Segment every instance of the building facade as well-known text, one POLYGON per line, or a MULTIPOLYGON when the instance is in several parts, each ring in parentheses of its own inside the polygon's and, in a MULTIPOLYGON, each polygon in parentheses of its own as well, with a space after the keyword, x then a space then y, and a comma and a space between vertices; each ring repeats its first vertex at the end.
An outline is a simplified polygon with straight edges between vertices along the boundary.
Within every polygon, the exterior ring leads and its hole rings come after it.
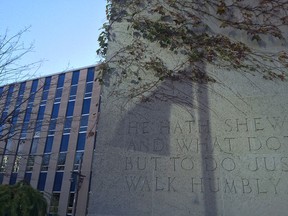
POLYGON ((95 147, 97 118, 100 107, 100 85, 95 81, 96 75, 96 66, 92 66, 45 77, 0 87, 0 106, 1 112, 0 133, 0 184, 14 184, 19 181, 24 180, 43 193, 49 204, 49 215, 85 215, 87 206, 91 171, 92 154, 95 147))

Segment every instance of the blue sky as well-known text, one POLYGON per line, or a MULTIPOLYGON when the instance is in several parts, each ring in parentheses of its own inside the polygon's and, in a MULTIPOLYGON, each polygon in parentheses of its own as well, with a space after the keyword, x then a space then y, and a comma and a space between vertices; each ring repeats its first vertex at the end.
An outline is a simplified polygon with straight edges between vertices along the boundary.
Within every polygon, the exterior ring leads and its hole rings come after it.
MULTIPOLYGON (((8 34, 12 35, 25 27, 31 26, 30 30, 22 36, 22 40, 27 46, 34 41, 34 52, 26 55, 22 60, 23 64, 43 60, 42 65, 35 76, 42 76, 51 74, 65 70, 89 65, 96 64, 99 59, 96 54, 96 50, 98 46, 97 39, 102 25, 105 21, 105 12, 106 0, 42 0, 38 1, 32 0, 1 0, 0 15, 0 34, 3 34, 8 28, 8 34)), ((30 73, 34 73, 32 70, 30 73)))

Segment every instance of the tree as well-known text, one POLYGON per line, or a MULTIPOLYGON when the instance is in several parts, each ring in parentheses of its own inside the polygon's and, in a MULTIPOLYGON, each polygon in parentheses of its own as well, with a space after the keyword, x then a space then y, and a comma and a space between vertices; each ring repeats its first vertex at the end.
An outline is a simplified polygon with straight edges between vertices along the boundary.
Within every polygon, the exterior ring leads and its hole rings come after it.
POLYGON ((32 43, 27 46, 22 41, 23 37, 30 29, 30 27, 26 27, 11 36, 9 34, 8 30, 1 34, 0 35, 0 86, 8 83, 17 81, 18 82, 24 79, 28 79, 31 75, 29 77, 29 73, 32 69, 34 70, 40 67, 41 61, 34 62, 26 64, 21 63, 22 58, 29 53, 32 52, 34 47, 32 43))
MULTIPOLYGON (((284 0, 269 1, 263 0, 253 2, 245 0, 223 0, 219 1, 209 0, 202 1, 194 0, 150 0, 146 2, 141 1, 117 0, 112 1, 108 0, 107 11, 109 23, 103 26, 104 31, 100 34, 99 39, 100 48, 97 53, 107 57, 102 66, 102 73, 117 72, 120 86, 123 79, 128 79, 135 86, 130 93, 131 97, 139 96, 143 93, 151 90, 166 80, 177 80, 198 83, 212 83, 218 81, 216 77, 206 71, 204 65, 211 65, 221 69, 238 71, 244 76, 257 73, 267 80, 286 80, 288 61, 288 57, 286 45, 288 18, 287 14, 288 8, 288 1, 284 0), (112 44, 117 44, 118 50, 110 50, 107 56, 108 41, 112 44), (148 70, 154 75, 153 82, 148 82, 145 75, 148 70), (167 58, 176 60, 172 63, 167 63, 167 58), (119 26, 120 21, 123 29, 115 31, 119 26), (119 38, 127 37, 120 43, 119 38), (270 50, 266 47, 274 47, 270 50)), ((101 76, 99 81, 103 81, 101 76)))
POLYGON ((47 204, 46 200, 40 192, 32 188, 30 185, 23 181, 22 181, 14 185, 0 185, 0 211, 1 215, 14 216, 22 215, 25 216, 42 216, 46 215, 47 204))
MULTIPOLYGON (((27 46, 21 41, 25 33, 29 31, 30 27, 26 27, 14 34, 15 35, 10 36, 7 29, 3 34, 0 34, 0 86, 8 83, 17 81, 18 82, 27 79, 31 76, 31 72, 40 66, 41 61, 24 64, 21 61, 24 56, 33 51, 33 42, 27 46)), ((18 133, 20 126, 17 122, 17 117, 23 115, 24 115, 24 111, 19 108, 25 103, 32 98, 22 95, 17 100, 13 100, 13 94, 21 88, 26 88, 19 83, 8 88, 0 87, 0 104, 1 109, 2 113, 0 121, 0 140, 8 139, 18 133), (11 105, 15 105, 15 109, 11 109, 11 105)), ((32 97, 35 97, 36 91, 32 97)))

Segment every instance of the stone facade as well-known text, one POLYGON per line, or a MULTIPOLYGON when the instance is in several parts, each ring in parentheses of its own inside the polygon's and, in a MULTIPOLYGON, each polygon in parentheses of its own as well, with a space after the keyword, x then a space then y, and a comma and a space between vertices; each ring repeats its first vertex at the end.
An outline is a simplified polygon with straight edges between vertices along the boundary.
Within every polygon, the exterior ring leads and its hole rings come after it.
MULTIPOLYGON (((115 69, 104 75, 103 106, 100 118, 96 150, 94 155, 92 180, 88 216, 120 215, 131 216, 144 216, 229 215, 287 215, 288 188, 287 184, 288 176, 288 133, 287 109, 288 101, 286 94, 288 90, 287 82, 279 80, 270 81, 263 79, 263 75, 225 69, 210 64, 200 66, 217 81, 212 83, 199 83, 186 80, 173 80, 165 79, 139 96, 131 97, 131 93, 137 90, 130 75, 123 80, 123 67, 115 56, 122 48, 139 40, 128 27, 129 23, 124 19, 113 24, 110 32, 113 38, 108 47, 108 66, 115 69)), ((161 58, 170 69, 184 61, 185 57, 180 54, 175 55, 164 51, 154 43, 141 40, 145 45, 147 57, 161 58)), ((157 80, 150 70, 140 71, 133 62, 130 69, 143 78, 138 80, 140 86, 157 80)), ((272 50, 279 51, 286 48, 281 43, 270 43, 262 50, 272 50)))

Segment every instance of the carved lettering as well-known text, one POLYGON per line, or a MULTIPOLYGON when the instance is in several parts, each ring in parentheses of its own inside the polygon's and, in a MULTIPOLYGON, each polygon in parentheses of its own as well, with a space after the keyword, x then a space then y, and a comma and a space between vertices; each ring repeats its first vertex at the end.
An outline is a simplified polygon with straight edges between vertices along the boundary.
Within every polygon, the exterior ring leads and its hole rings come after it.
POLYGON ((238 194, 237 193, 237 192, 234 181, 233 179, 230 186, 228 180, 229 179, 225 179, 224 193, 229 193, 227 192, 232 193, 238 194), (228 189, 230 190, 227 190, 228 189))
POLYGON ((248 193, 248 194, 252 192, 252 187, 251 189, 250 183, 248 179, 244 179, 243 177, 242 182, 242 190, 243 194, 248 193))
POLYGON ((257 193, 260 194, 265 194, 268 192, 260 189, 261 188, 260 185, 260 179, 257 178, 256 181, 257 189, 257 193))
POLYGON ((191 191, 194 192, 195 192, 194 189, 195 191, 195 187, 199 187, 200 185, 200 192, 203 193, 204 189, 203 178, 200 178, 200 181, 195 180, 195 178, 191 178, 191 187, 192 185, 191 191))
POLYGON ((234 170, 236 167, 236 165, 233 159, 228 157, 226 158, 224 158, 221 163, 222 168, 227 171, 229 171, 229 172, 234 170))
POLYGON ((274 130, 279 129, 281 130, 283 128, 284 124, 285 121, 286 123, 286 117, 288 116, 283 116, 285 117, 273 117, 271 118, 267 117, 267 119, 270 124, 274 130))

